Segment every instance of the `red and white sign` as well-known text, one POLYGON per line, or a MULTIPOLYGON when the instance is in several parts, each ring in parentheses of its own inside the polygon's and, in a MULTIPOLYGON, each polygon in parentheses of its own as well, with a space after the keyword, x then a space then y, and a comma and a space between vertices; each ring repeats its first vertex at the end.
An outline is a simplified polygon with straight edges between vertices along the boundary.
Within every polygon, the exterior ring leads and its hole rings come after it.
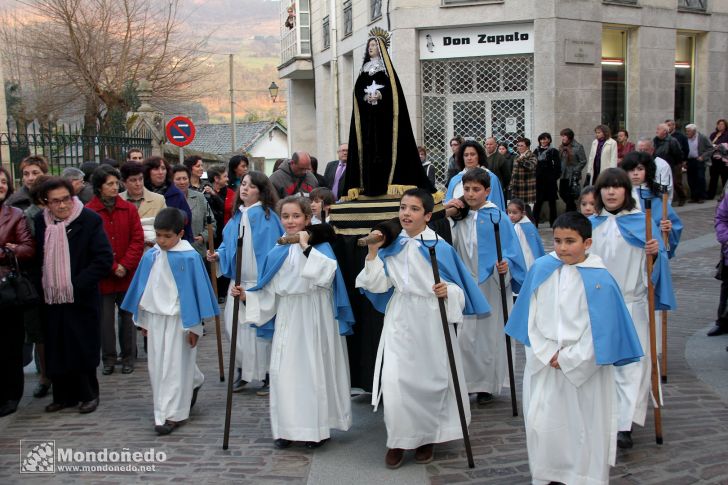
POLYGON ((183 147, 189 144, 194 140, 196 129, 191 119, 183 116, 177 116, 169 121, 166 126, 166 135, 169 142, 179 147, 183 147))

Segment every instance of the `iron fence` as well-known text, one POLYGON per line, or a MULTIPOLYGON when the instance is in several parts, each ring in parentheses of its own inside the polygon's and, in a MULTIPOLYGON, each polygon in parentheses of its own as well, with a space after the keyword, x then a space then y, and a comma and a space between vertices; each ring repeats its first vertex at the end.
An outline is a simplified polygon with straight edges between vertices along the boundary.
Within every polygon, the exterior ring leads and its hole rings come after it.
POLYGON ((18 179, 20 175, 18 169, 20 162, 26 157, 32 155, 43 155, 49 162, 49 173, 57 175, 66 167, 77 167, 86 161, 94 161, 99 163, 105 159, 121 161, 125 160, 127 151, 132 148, 140 148, 146 157, 152 154, 152 136, 146 127, 133 132, 117 131, 107 133, 97 132, 92 134, 84 133, 82 125, 69 125, 32 123, 26 130, 18 130, 13 121, 9 119, 6 132, 0 132, 0 164, 9 164, 14 178, 18 179))

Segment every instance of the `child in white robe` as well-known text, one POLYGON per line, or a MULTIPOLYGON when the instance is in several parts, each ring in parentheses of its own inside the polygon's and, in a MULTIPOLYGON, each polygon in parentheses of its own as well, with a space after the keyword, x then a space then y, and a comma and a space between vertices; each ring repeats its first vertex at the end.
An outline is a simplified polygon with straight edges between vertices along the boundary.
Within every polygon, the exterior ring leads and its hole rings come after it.
POLYGON ((597 255, 586 255, 591 243, 591 224, 586 217, 575 212, 567 212, 554 222, 554 252, 538 259, 530 271, 506 328, 507 333, 525 344, 526 362, 523 381, 523 404, 529 462, 534 485, 556 482, 572 485, 609 483, 609 465, 614 466, 616 454, 615 438, 617 433, 615 379, 612 365, 623 365, 638 359, 643 353, 631 319, 624 303, 618 286, 597 255))
POLYGON ((513 289, 517 290, 525 277, 526 269, 524 258, 513 225, 505 212, 501 211, 495 204, 487 199, 491 191, 489 175, 483 171, 473 170, 462 176, 463 198, 453 200, 447 212, 450 217, 453 246, 469 270, 492 309, 488 316, 467 316, 458 328, 457 339, 462 355, 467 386, 470 393, 477 393, 477 403, 483 405, 492 402, 501 392, 504 383, 508 381, 508 367, 506 341, 503 329, 505 324, 503 310, 499 274, 504 275, 506 298, 509 312, 512 305, 513 289), (498 222, 503 260, 498 263, 495 236, 494 222, 498 222), (452 218, 457 216, 467 205, 467 216, 457 221, 452 218))
POLYGON ((507 211, 509 217, 514 226, 515 231, 523 254, 527 271, 533 265, 534 261, 545 254, 543 243, 537 229, 531 220, 528 212, 530 209, 525 202, 515 197, 508 202, 507 211))
POLYGON ((204 378, 196 364, 197 342, 203 333, 202 320, 219 314, 219 308, 201 257, 188 241, 182 240, 185 218, 183 213, 175 208, 165 208, 155 217, 156 246, 144 254, 121 307, 134 314, 135 324, 142 329, 143 335, 148 338, 148 369, 153 392, 155 431, 160 435, 169 434, 181 423, 187 420, 204 378))
POLYGON ((331 248, 328 242, 309 245, 309 233, 303 230, 312 220, 309 199, 291 195, 279 203, 283 226, 288 235, 299 234, 299 244, 276 245, 266 257, 262 274, 256 287, 249 289, 233 288, 233 294, 239 294, 246 302, 246 321, 261 326, 275 317, 270 364, 270 410, 272 434, 276 448, 286 448, 296 441, 304 441, 307 448, 317 448, 330 438, 330 429, 348 430, 352 423, 348 358, 345 335, 350 333, 353 319, 344 284, 331 248))
POLYGON ((453 383, 450 372, 438 301, 439 297, 446 298, 446 310, 463 402, 466 421, 471 420, 460 352, 452 325, 463 321, 463 313, 482 314, 491 310, 454 249, 427 227, 434 205, 433 196, 421 189, 410 189, 404 193, 400 204, 399 217, 403 230, 397 239, 380 251, 383 242, 370 244, 364 268, 356 278, 356 287, 363 289, 378 310, 386 314, 377 354, 372 399, 375 410, 382 398, 385 402, 384 417, 387 430, 387 452, 384 462, 389 469, 398 468, 403 462, 405 449, 415 449, 415 462, 423 464, 433 461, 434 444, 463 438, 453 383), (435 286, 431 263, 425 246, 435 245, 442 281, 435 286))
POLYGON ((312 218, 311 224, 329 223, 329 209, 335 202, 334 193, 326 187, 319 187, 310 192, 309 198, 311 202, 312 218))
MULTIPOLYGON (((223 230, 223 241, 215 252, 208 251, 207 256, 208 261, 220 260, 219 272, 230 279, 228 294, 233 288, 235 279, 237 248, 237 240, 243 233, 241 277, 241 285, 246 289, 254 287, 257 283, 264 258, 284 231, 279 219, 274 210, 277 202, 277 195, 268 178, 263 173, 251 171, 244 176, 237 191, 233 205, 233 215, 223 230)), ((233 385, 233 392, 240 392, 248 382, 255 380, 263 381, 263 387, 256 392, 260 396, 268 396, 268 369, 270 360, 271 340, 257 335, 256 329, 246 323, 246 305, 239 305, 239 326, 237 334, 236 365, 238 369, 238 376, 233 385)), ((234 298, 229 296, 226 301, 224 311, 225 330, 230 340, 232 333, 234 298)))
MULTIPOLYGON (((618 422, 619 432, 617 441, 619 448, 631 448, 633 444, 631 435, 632 423, 644 426, 648 404, 651 399, 651 372, 647 274, 646 263, 648 256, 654 259, 653 282, 655 286, 656 310, 676 308, 667 255, 661 241, 654 238, 660 237, 659 229, 652 220, 648 221, 652 227, 652 240, 646 241, 646 218, 632 196, 632 184, 626 172, 617 168, 610 168, 601 173, 595 186, 596 196, 596 214, 590 217, 593 227, 593 242, 590 253, 599 255, 619 285, 626 304, 632 318, 646 356, 638 362, 615 369, 619 417, 618 422)), ((662 401, 658 378, 658 389, 652 389, 652 395, 656 401, 662 401)))

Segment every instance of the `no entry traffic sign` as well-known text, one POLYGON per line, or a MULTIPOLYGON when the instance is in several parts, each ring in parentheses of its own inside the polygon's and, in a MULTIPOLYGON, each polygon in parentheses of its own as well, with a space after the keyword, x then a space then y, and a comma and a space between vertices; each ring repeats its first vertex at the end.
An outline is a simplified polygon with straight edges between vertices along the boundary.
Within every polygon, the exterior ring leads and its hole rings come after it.
POLYGON ((177 116, 169 121, 166 126, 166 135, 169 142, 179 147, 183 147, 191 143, 194 139, 196 131, 194 124, 189 118, 182 116, 177 116))

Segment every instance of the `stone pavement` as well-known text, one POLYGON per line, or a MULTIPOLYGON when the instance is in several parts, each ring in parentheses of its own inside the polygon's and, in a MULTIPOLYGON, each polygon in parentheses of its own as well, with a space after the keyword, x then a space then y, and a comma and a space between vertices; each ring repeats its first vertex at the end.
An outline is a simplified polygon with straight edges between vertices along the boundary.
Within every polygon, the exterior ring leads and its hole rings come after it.
MULTIPOLYGON (((237 483, 336 483, 473 483, 512 484, 530 483, 522 417, 512 417, 507 395, 485 408, 472 403, 471 439, 477 467, 468 470, 461 441, 437 446, 435 460, 427 466, 416 465, 411 458, 397 471, 386 470, 383 463, 386 436, 381 413, 372 414, 368 394, 353 399, 354 425, 348 433, 335 432, 330 443, 313 452, 297 446, 286 450, 275 450, 271 444, 267 399, 255 396, 256 383, 250 390, 234 395, 233 421, 229 451, 221 450, 226 385, 219 382, 215 349, 214 325, 208 324, 209 334, 201 341, 198 362, 207 378, 189 422, 167 437, 158 437, 153 431, 151 393, 145 363, 141 361, 132 375, 100 376, 101 403, 96 413, 81 415, 71 409, 48 415, 42 409, 51 399, 33 399, 30 395, 38 377, 27 373, 26 394, 17 413, 0 420, 0 483, 74 483, 81 481, 104 483, 154 482, 237 483), (79 451, 118 450, 143 451, 150 448, 166 453, 166 461, 156 463, 154 472, 61 472, 48 475, 20 475, 20 440, 55 440, 55 446, 79 451)), ((634 431, 635 448, 620 452, 612 472, 613 484, 700 483, 728 484, 728 393, 726 389, 728 366, 728 336, 709 338, 703 336, 713 321, 718 302, 719 283, 711 277, 719 252, 712 226, 715 204, 691 205, 678 209, 687 229, 672 268, 679 309, 670 315, 668 339, 669 362, 668 383, 664 387, 665 406, 662 412, 665 444, 656 446, 651 412, 645 427, 634 431)), ((548 229, 541 228, 545 240, 550 238, 548 229)), ((519 347, 517 354, 520 365, 524 355, 519 347)))

